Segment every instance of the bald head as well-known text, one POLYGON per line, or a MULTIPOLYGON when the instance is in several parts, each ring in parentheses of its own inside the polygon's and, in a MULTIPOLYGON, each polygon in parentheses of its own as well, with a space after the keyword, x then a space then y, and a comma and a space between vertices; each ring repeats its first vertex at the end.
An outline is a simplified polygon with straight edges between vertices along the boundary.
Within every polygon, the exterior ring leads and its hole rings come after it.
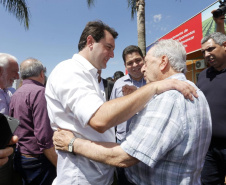
POLYGON ((20 71, 21 77, 23 80, 26 79, 33 79, 38 81, 42 83, 43 83, 43 79, 40 81, 39 79, 40 75, 43 76, 46 70, 45 68, 40 61, 34 58, 29 58, 25 60, 21 63, 20 67, 20 71))
POLYGON ((30 77, 38 77, 42 71, 45 72, 46 70, 45 68, 40 61, 34 58, 29 58, 25 60, 21 63, 20 68, 21 77, 22 79, 26 79, 30 77))

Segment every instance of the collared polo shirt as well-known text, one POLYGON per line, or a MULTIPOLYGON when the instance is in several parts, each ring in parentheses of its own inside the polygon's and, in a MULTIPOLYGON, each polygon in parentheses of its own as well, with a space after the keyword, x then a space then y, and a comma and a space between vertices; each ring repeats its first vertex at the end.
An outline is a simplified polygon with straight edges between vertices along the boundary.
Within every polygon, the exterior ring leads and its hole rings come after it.
MULTIPOLYGON (((128 74, 118 79, 115 83, 112 90, 111 97, 110 99, 114 99, 120 97, 124 96, 123 95, 122 91, 122 87, 125 85, 133 85, 139 88, 145 85, 146 83, 146 82, 143 77, 140 81, 137 81, 133 80, 131 76, 128 74)), ((122 140, 125 136, 127 131, 129 130, 129 126, 131 121, 131 117, 130 119, 118 125, 117 126, 116 136, 118 140, 122 140)))

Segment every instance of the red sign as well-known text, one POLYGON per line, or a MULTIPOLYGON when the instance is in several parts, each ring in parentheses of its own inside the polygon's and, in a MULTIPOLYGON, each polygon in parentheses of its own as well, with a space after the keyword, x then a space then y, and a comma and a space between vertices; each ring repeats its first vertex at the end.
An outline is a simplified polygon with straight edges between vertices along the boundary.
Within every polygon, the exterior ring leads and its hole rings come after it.
POLYGON ((202 20, 201 13, 200 13, 188 21, 183 24, 166 35, 159 39, 159 40, 164 39, 171 39, 177 40, 182 43, 185 47, 186 48, 186 52, 189 53, 193 51, 197 50, 201 48, 202 30, 202 20))

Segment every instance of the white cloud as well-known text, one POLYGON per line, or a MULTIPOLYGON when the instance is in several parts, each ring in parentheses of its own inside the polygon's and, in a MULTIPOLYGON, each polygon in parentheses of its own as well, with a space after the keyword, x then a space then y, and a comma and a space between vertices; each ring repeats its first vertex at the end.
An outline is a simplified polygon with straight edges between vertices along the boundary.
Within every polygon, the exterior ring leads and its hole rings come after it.
POLYGON ((153 16, 154 20, 155 23, 160 22, 162 18, 162 14, 157 14, 159 15, 155 15, 153 16))

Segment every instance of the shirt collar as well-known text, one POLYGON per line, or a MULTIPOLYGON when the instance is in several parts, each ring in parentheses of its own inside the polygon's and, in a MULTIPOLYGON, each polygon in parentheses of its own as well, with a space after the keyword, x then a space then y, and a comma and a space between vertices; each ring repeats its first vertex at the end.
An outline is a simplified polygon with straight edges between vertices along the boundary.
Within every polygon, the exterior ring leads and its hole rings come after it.
POLYGON ((98 70, 85 58, 79 54, 74 54, 72 58, 73 59, 80 63, 85 68, 90 71, 90 73, 94 76, 92 77, 98 78, 98 74, 97 72, 98 70))
POLYGON ((182 80, 186 80, 186 78, 184 74, 185 73, 177 73, 167 78, 168 79, 175 79, 182 80))
POLYGON ((42 86, 44 87, 45 86, 41 83, 37 81, 29 79, 24 79, 22 83, 23 85, 26 84, 33 84, 37 85, 42 86))
POLYGON ((215 69, 215 68, 211 66, 208 70, 208 72, 214 73, 218 74, 226 72, 226 69, 223 69, 219 71, 215 69))

